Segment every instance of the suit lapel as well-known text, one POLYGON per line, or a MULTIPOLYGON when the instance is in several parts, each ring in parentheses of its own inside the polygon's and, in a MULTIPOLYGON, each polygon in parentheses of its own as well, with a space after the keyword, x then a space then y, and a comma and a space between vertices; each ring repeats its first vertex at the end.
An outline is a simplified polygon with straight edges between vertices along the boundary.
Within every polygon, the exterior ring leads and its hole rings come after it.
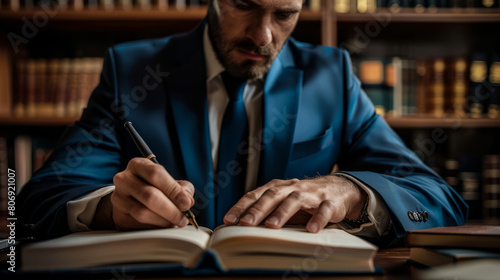
POLYGON ((263 109, 263 123, 262 142, 263 148, 260 161, 258 182, 259 186, 264 184, 273 179, 284 179, 291 152, 299 101, 302 87, 303 70, 293 69, 293 59, 287 43, 273 64, 268 74, 264 88, 263 109))
POLYGON ((193 34, 184 42, 184 46, 199 46, 194 50, 186 54, 180 67, 171 70, 165 85, 173 116, 186 177, 196 187, 197 204, 193 210, 194 214, 200 217, 203 224, 213 228, 215 224, 213 204, 213 193, 204 193, 213 190, 213 169, 209 131, 206 85, 206 70, 202 44, 202 31, 197 34, 193 34))

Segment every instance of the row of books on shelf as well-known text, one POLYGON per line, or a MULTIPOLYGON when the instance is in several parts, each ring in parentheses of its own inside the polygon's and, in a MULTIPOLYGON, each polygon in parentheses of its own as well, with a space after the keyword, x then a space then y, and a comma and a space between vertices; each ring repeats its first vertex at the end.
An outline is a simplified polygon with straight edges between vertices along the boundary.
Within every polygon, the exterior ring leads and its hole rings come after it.
MULTIPOLYGON (((68 9, 75 10, 95 10, 99 9, 108 10, 153 9, 162 10, 168 9, 183 10, 188 8, 204 6, 208 4, 208 0, 0 0, 0 9, 16 11, 21 10, 29 10, 45 6, 57 7, 57 9, 64 10, 68 9)), ((317 11, 321 9, 321 0, 306 0, 304 3, 304 7, 317 11)))
POLYGON ((353 58, 354 71, 360 79, 363 88, 374 104, 379 114, 389 117, 398 117, 406 115, 425 115, 439 118, 446 117, 463 117, 500 119, 500 55, 493 55, 491 59, 482 54, 474 54, 471 59, 461 58, 446 58, 408 59, 397 57, 385 59, 353 58))
POLYGON ((456 158, 448 158, 440 160, 436 158, 431 159, 426 163, 443 178, 449 185, 455 189, 469 206, 469 219, 478 220, 482 219, 491 221, 495 220, 500 222, 500 154, 488 154, 486 155, 463 155, 456 158))
POLYGON ((13 138, 11 137, 0 137, 0 210, 0 216, 5 216, 7 208, 8 200, 7 196, 8 192, 9 173, 8 169, 14 170, 15 174, 16 190, 18 194, 22 187, 43 164, 50 154, 56 140, 44 138, 39 138, 22 135, 13 138))
POLYGON ((87 58, 39 59, 21 59, 17 60, 14 73, 15 83, 15 87, 13 97, 13 111, 15 116, 20 117, 78 117, 83 109, 86 105, 92 91, 98 85, 102 68, 102 58, 87 58))
POLYGON ((469 11, 473 12, 480 11, 484 9, 489 9, 500 8, 500 0, 334 0, 334 8, 337 13, 373 13, 380 9, 388 9, 392 12, 400 12, 402 8, 406 11, 412 11, 417 13, 428 12, 436 12, 441 8, 450 8, 456 10, 453 12, 464 11, 469 11))

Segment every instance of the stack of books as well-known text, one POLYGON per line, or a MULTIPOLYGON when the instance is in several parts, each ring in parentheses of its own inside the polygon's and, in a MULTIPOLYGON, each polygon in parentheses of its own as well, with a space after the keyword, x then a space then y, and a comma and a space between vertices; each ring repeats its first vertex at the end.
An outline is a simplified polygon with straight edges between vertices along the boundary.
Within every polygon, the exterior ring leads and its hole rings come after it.
POLYGON ((409 231, 406 236, 405 241, 407 246, 410 247, 410 261, 428 267, 435 267, 447 264, 464 262, 472 260, 485 259, 500 259, 500 226, 476 225, 464 225, 466 226, 448 227, 442 227, 420 230, 409 231))

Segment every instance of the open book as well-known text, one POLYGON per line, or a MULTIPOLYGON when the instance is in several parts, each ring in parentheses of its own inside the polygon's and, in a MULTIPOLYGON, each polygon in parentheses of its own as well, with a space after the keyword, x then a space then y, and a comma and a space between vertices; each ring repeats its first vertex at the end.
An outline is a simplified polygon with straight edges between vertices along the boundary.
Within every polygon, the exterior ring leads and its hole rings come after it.
POLYGON ((76 269, 123 264, 151 263, 176 264, 188 269, 196 269, 200 262, 208 254, 212 256, 219 272, 246 270, 277 270, 284 271, 303 266, 305 262, 312 261, 314 271, 325 272, 370 273, 374 271, 373 259, 377 247, 340 229, 330 228, 324 229, 318 233, 309 233, 303 228, 292 228, 272 229, 261 227, 222 226, 212 231, 203 227, 197 230, 191 226, 183 228, 161 229, 126 232, 112 231, 94 231, 75 233, 58 238, 25 245, 21 248, 23 271, 30 271, 69 269, 76 269))

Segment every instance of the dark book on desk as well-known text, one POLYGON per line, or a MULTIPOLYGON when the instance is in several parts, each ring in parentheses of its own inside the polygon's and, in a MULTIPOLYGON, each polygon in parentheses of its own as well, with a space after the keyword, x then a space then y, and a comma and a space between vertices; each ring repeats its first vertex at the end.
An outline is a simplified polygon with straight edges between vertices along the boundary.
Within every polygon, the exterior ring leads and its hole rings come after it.
POLYGON ((412 247, 410 250, 410 260, 412 261, 428 267, 433 267, 447 264, 463 262, 464 261, 482 259, 500 259, 500 253, 487 250, 472 249, 454 248, 432 248, 412 247))
POLYGON ((478 225, 463 225, 465 226, 445 227, 439 227, 427 229, 410 231, 406 234, 405 241, 407 246, 412 247, 425 247, 470 248, 500 248, 500 226, 478 225))
POLYGON ((214 266, 221 273, 240 271, 260 272, 271 271, 290 271, 303 265, 304 260, 310 259, 315 261, 315 272, 371 273, 376 271, 373 262, 377 247, 357 237, 336 228, 324 229, 316 234, 307 232, 304 227, 294 228, 271 229, 262 227, 222 226, 212 231, 201 226, 199 231, 190 226, 183 228, 148 230, 127 232, 109 231, 91 231, 72 234, 58 238, 26 245, 21 249, 22 269, 26 272, 33 272, 90 268, 96 268, 104 266, 142 264, 149 263, 166 267, 170 266, 195 271, 199 268, 201 263, 206 264, 206 258, 212 258, 214 266))

